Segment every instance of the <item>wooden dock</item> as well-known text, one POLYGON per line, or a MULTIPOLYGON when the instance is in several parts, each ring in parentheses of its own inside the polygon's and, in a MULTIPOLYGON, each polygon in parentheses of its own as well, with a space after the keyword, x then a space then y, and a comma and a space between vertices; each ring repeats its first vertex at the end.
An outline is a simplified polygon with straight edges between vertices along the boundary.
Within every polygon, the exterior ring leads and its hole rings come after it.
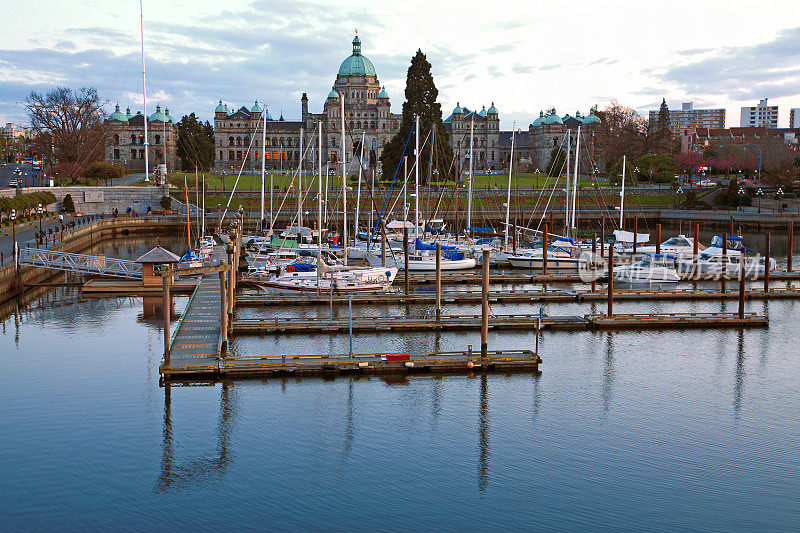
POLYGON ((219 276, 214 273, 203 276, 193 293, 171 339, 170 352, 172 366, 180 366, 195 361, 216 360, 219 356, 223 338, 222 334, 220 284, 219 276))
POLYGON ((291 376, 304 377, 320 376, 324 377, 347 376, 437 374, 449 374, 479 372, 537 372, 541 360, 535 352, 528 350, 487 351, 487 357, 482 359, 479 351, 469 351, 461 352, 333 355, 300 355, 240 356, 221 359, 186 359, 179 361, 174 359, 170 366, 162 365, 160 372, 164 381, 213 380, 217 379, 283 377, 291 376))
MULTIPOLYGON (((505 291, 489 291, 489 303, 600 302, 607 300, 607 290, 513 290, 505 291)), ((680 300, 738 300, 738 291, 729 289, 724 293, 716 289, 626 289, 614 291, 614 300, 621 301, 680 300)), ((335 305, 349 304, 350 296, 335 294, 331 297, 323 295, 264 295, 243 294, 236 297, 236 305, 248 307, 273 307, 311 305, 329 305, 332 300, 335 305)), ((352 295, 353 304, 380 304, 389 305, 412 304, 435 304, 436 296, 433 291, 417 290, 407 296, 401 292, 381 293, 358 293, 352 295)), ((752 300, 777 299, 800 299, 800 287, 774 287, 768 291, 752 288, 747 290, 746 298, 752 300)), ((477 291, 448 291, 442 293, 441 302, 447 304, 477 303, 481 301, 481 293, 477 291)))
MULTIPOLYGON (((139 295, 162 294, 162 286, 144 286, 140 280, 106 279, 92 279, 83 284, 81 288, 82 292, 86 295, 139 295)), ((175 279, 170 289, 171 292, 190 293, 198 286, 198 279, 185 278, 187 279, 175 279)))
MULTIPOLYGON (((742 319, 736 313, 659 313, 655 314, 615 314, 611 316, 597 314, 581 316, 576 315, 554 316, 531 314, 491 315, 488 326, 489 330, 536 330, 538 324, 541 330, 580 331, 625 328, 677 328, 756 327, 768 326, 768 316, 746 313, 742 319)), ((324 334, 354 332, 370 333, 416 331, 472 331, 481 329, 481 317, 473 315, 451 315, 442 317, 439 321, 432 317, 360 317, 352 319, 327 320, 323 318, 285 318, 237 319, 232 322, 232 333, 240 335, 293 334, 324 334)))

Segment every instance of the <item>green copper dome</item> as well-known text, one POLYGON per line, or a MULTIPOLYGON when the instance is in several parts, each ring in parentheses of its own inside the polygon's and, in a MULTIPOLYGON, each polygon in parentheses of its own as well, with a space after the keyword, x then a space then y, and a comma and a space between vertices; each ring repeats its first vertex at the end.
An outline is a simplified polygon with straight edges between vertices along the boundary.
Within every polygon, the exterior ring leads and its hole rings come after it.
POLYGON ((258 101, 256 100, 253 107, 251 108, 250 112, 254 114, 261 113, 262 109, 261 108, 258 104, 258 101))
POLYGON ((389 99, 389 96, 385 89, 386 88, 382 86, 378 96, 379 99, 389 99))
POLYGON ((166 108, 165 110, 165 114, 169 122, 173 123, 174 124, 176 123, 175 119, 171 116, 169 112, 169 108, 166 108))
POLYGON ((482 106, 482 109, 478 114, 483 117, 486 117, 487 113, 485 106, 482 106))
POLYGON ((328 95, 327 98, 330 99, 335 99, 339 98, 339 95, 335 88, 332 88, 332 89, 328 95))
POLYGON ((491 107, 488 109, 487 114, 491 115, 492 114, 497 115, 498 113, 498 111, 494 105, 494 102, 492 102, 491 107))
POLYGON ((563 120, 554 112, 543 118, 542 124, 547 125, 558 124, 562 124, 563 126, 563 120))
POLYGON ((457 106, 454 109, 452 113, 453 114, 462 114, 463 112, 463 110, 460 105, 460 102, 457 102, 457 106))
POLYGON ((265 106, 264 111, 266 118, 266 120, 273 120, 273 118, 268 111, 268 110, 265 106))
POLYGON ((544 120, 544 115, 543 111, 540 111, 540 113, 539 117, 534 120, 532 124, 532 127, 537 127, 541 125, 544 120))
POLYGON ((376 72, 370 60, 361 54, 361 41, 357 34, 352 42, 353 46, 353 50, 352 55, 345 59, 341 65, 338 74, 340 76, 350 76, 354 75, 369 76, 376 76, 376 72))
POLYGON ((596 116, 593 112, 589 112, 591 113, 583 119, 583 123, 584 125, 595 124, 599 124, 601 121, 597 115, 596 116))
POLYGON ((109 116, 109 120, 116 120, 122 122, 128 122, 128 117, 124 114, 120 112, 120 107, 118 103, 115 108, 115 112, 114 112, 109 116))
POLYGON ((215 113, 226 113, 227 115, 228 111, 227 106, 224 105, 220 99, 218 106, 215 109, 215 113))
POLYGON ((149 122, 167 122, 168 120, 165 114, 161 112, 161 108, 160 105, 157 105, 156 112, 152 114, 149 118, 149 122))
POLYGON ((135 116, 131 114, 130 107, 129 107, 127 108, 126 109, 126 116, 128 120, 129 120, 135 116))

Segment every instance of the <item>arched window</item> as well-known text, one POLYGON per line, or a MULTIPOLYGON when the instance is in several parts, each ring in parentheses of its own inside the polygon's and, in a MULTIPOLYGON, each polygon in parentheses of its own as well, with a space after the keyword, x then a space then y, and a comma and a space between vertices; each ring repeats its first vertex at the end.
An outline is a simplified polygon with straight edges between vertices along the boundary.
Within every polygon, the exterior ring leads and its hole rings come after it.
POLYGON ((245 136, 243 140, 244 147, 249 145, 249 137, 247 136, 245 136))
POLYGON ((139 144, 142 145, 143 145, 145 141, 144 139, 144 135, 142 134, 140 134, 139 137, 139 144))
POLYGON ((373 121, 372 120, 370 128, 375 129, 376 127, 376 123, 377 122, 373 121))
POLYGON ((273 147, 277 147, 277 140, 276 138, 272 138, 272 145, 273 147))
POLYGON ((161 136, 158 134, 156 134, 155 137, 155 143, 158 144, 156 145, 161 144, 161 136))
POLYGON ((362 122, 358 121, 356 123, 356 129, 361 129, 361 123, 362 122))
POLYGON ((135 135, 131 135, 131 144, 136 144, 137 140, 136 142, 136 137, 135 135))
POLYGON ((236 146, 240 146, 242 145, 242 141, 241 137, 237 137, 236 140, 236 146))
POLYGON ((281 147, 285 146, 285 140, 282 136, 279 141, 279 143, 281 147))
POLYGON ((351 119, 350 124, 350 129, 353 130, 354 128, 354 123, 351 119))
POLYGON ((114 137, 114 143, 115 145, 119 145, 120 143, 120 138, 118 134, 115 134, 114 137))
POLYGON ((229 138, 229 145, 232 146, 234 145, 234 138, 235 137, 231 136, 229 138))

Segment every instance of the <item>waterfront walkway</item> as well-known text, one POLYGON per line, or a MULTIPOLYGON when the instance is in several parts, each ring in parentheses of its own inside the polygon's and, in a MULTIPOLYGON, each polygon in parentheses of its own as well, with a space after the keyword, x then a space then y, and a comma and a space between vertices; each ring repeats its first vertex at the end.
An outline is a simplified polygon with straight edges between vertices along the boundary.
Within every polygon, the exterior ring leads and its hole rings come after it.
POLYGON ((222 337, 220 283, 219 276, 216 272, 204 275, 196 288, 173 335, 171 343, 171 366, 180 367, 188 364, 195 365, 214 365, 221 350, 222 337))

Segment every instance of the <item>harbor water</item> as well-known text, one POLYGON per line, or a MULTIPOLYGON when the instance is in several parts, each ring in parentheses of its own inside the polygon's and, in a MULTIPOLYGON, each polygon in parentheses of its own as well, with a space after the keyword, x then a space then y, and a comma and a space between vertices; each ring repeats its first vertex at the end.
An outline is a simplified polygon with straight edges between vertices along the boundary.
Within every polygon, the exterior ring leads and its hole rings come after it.
MULTIPOLYGON (((796 328, 800 315, 800 303, 789 300, 747 302, 747 310, 770 315, 769 329, 578 333, 546 332, 541 336, 541 374, 430 376, 390 379, 275 379, 159 387, 158 368, 163 348, 160 314, 151 313, 143 297, 83 298, 75 287, 54 288, 0 309, 0 469, 0 527, 5 531, 64 529, 220 529, 232 526, 248 530, 445 530, 499 529, 687 531, 792 531, 800 521, 800 394, 796 328)), ((460 350, 480 343, 479 332, 355 335, 354 352, 460 350)), ((348 353, 348 336, 302 335, 234 338, 230 351, 237 355, 348 353)), ((735 302, 617 302, 618 312, 735 311, 735 302)), ((490 349, 534 348, 534 334, 527 332, 490 332, 490 349)), ((542 306, 550 314, 602 313, 604 305, 576 304, 542 306)), ((397 306, 386 310, 354 305, 354 313, 426 314, 426 306, 397 306)), ((493 313, 538 312, 539 305, 492 305, 493 313)), ((324 306, 279 311, 325 319, 329 310, 324 306)), ((242 308, 241 316, 263 316, 276 310, 242 308)), ((450 306, 445 313, 475 313, 475 306, 450 306)), ((177 296, 174 307, 179 314, 189 297, 177 296)), ((335 312, 346 317, 346 305, 335 312)))

